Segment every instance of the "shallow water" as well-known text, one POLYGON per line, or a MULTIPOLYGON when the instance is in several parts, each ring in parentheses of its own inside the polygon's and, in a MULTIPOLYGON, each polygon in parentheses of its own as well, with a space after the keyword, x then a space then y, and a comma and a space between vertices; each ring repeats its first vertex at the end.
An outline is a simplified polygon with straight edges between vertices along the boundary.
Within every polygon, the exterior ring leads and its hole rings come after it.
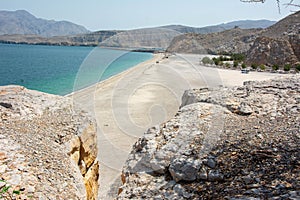
POLYGON ((37 90, 53 94, 64 95, 89 86, 98 82, 106 79, 140 63, 152 58, 152 54, 148 53, 130 52, 124 51, 90 47, 49 46, 37 45, 26 45, 4 44, 0 44, 0 85, 7 85, 12 84, 21 85, 31 89, 37 90))

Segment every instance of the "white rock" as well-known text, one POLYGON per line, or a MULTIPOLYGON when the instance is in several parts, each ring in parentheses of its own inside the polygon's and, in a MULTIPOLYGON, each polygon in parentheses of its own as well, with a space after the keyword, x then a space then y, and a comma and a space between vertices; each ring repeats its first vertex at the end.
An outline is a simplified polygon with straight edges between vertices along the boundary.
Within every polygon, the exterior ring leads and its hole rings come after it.
POLYGON ((21 181, 21 175, 17 174, 13 174, 7 182, 8 184, 13 185, 19 185, 21 181))

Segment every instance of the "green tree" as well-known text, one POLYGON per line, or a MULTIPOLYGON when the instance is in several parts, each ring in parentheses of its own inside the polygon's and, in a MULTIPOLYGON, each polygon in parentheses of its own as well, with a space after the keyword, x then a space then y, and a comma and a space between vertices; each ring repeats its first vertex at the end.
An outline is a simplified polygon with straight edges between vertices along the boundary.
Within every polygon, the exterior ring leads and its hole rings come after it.
POLYGON ((241 65, 244 70, 246 68, 246 64, 245 63, 241 63, 243 64, 241 65))
POLYGON ((261 64, 259 67, 260 69, 264 71, 266 68, 264 64, 261 64))
POLYGON ((233 64, 233 66, 235 69, 238 65, 239 64, 238 61, 234 61, 233 64))
POLYGON ((214 64, 214 61, 208 57, 204 57, 202 60, 202 63, 205 64, 214 64))
POLYGON ((276 64, 272 66, 272 68, 275 72, 276 71, 279 69, 279 65, 276 64))
POLYGON ((251 63, 251 68, 255 70, 258 68, 258 65, 254 63, 252 65, 251 63))
POLYGON ((298 72, 300 72, 300 64, 297 64, 295 67, 298 72))
POLYGON ((284 71, 290 71, 291 67, 291 65, 290 64, 286 64, 284 67, 284 71))
POLYGON ((231 57, 234 61, 239 61, 240 62, 245 60, 245 55, 243 54, 232 54, 231 57))
POLYGON ((215 56, 212 60, 214 61, 214 64, 218 66, 220 62, 219 58, 215 58, 215 56))

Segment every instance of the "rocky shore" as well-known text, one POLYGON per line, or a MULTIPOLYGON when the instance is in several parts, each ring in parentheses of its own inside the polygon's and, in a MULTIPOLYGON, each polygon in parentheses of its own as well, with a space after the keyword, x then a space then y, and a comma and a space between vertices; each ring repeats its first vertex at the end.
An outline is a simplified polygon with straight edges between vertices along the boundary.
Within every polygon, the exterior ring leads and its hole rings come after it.
MULTIPOLYGON (((184 93, 180 109, 174 117, 164 123, 151 128, 136 142, 123 169, 121 178, 123 183, 119 190, 118 199, 280 199, 299 199, 300 195, 299 175, 300 171, 299 155, 300 131, 299 121, 300 103, 300 92, 299 75, 258 82, 246 81, 243 86, 230 88, 204 88, 188 90, 184 93)), ((8 199, 98 199, 99 164, 97 158, 98 151, 97 142, 97 125, 89 114, 79 109, 70 98, 57 96, 29 90, 19 86, 6 86, 0 89, 0 198, 8 199)))
POLYGON ((245 82, 243 87, 211 89, 207 88, 186 91, 183 96, 181 108, 173 118, 158 126, 151 128, 136 142, 123 170, 121 179, 124 185, 120 188, 118 199, 253 199, 300 199, 300 165, 299 160, 300 128, 299 124, 300 102, 300 94, 299 75, 295 75, 288 78, 278 78, 271 81, 255 82, 245 82))
POLYGON ((88 114, 80 110, 74 109, 72 100, 67 98, 29 90, 19 86, 6 86, 0 88, 0 198, 9 199, 97 199, 99 171, 99 164, 97 160, 96 123, 88 114))

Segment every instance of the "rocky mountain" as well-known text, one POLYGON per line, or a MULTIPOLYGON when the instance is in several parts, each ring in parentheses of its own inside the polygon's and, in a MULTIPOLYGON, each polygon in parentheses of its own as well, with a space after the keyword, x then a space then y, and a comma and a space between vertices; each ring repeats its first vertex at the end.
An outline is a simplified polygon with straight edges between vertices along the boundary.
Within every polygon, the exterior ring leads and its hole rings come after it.
POLYGON ((283 38, 287 39, 291 36, 300 34, 300 11, 298 11, 284 18, 273 25, 263 30, 261 36, 263 36, 271 38, 280 38, 285 37, 283 38))
POLYGON ((257 37, 257 33, 262 30, 258 29, 245 29, 236 28, 220 32, 207 34, 187 33, 189 34, 180 35, 174 38, 167 50, 169 52, 186 53, 207 54, 207 53, 211 54, 232 53, 238 52, 239 53, 244 53, 248 51, 251 45, 257 37))
POLYGON ((220 25, 201 28, 196 28, 178 25, 162 26, 163 27, 153 28, 139 29, 127 31, 122 32, 108 39, 100 44, 100 46, 110 47, 127 48, 159 48, 166 49, 170 44, 173 38, 182 34, 183 33, 201 33, 218 32, 232 28, 236 26, 241 26, 242 28, 251 27, 266 27, 271 25, 275 22, 263 20, 259 20, 255 21, 246 20, 242 21, 233 22, 226 24, 222 24, 220 25))
POLYGON ((120 189, 118 199, 248 199, 300 199, 299 161, 300 157, 299 147, 300 139, 299 132, 300 94, 299 75, 287 78, 279 78, 271 81, 257 82, 245 82, 243 87, 213 89, 203 88, 186 91, 182 98, 181 108, 173 118, 164 123, 149 129, 135 144, 123 169, 122 178, 123 185, 120 189))
POLYGON ((281 20, 275 24, 265 29, 242 29, 236 28, 216 33, 204 34, 190 33, 178 36, 174 38, 167 50, 168 52, 189 53, 210 53, 214 54, 231 53, 243 53, 247 55, 247 60, 245 61, 249 64, 263 64, 271 66, 275 64, 283 65, 286 64, 294 64, 299 62, 299 56, 300 49, 299 45, 300 37, 300 11, 299 11, 281 20))
POLYGON ((263 64, 271 66, 276 64, 277 65, 283 66, 286 64, 296 65, 295 64, 300 62, 300 11, 299 11, 281 20, 277 23, 261 32, 256 40, 247 53, 247 63, 263 64))
POLYGON ((292 44, 296 46, 299 50, 300 38, 299 35, 297 41, 294 41, 297 43, 292 43, 288 40, 287 40, 280 38, 270 38, 262 36, 256 39, 251 47, 247 53, 246 62, 250 65, 254 63, 255 64, 259 65, 263 64, 269 66, 278 65, 282 67, 287 64, 294 65, 298 62, 299 62, 299 52, 298 50, 298 56, 297 58, 296 52, 293 47, 292 44))
POLYGON ((238 26, 241 28, 257 27, 261 27, 263 28, 271 25, 275 22, 264 20, 259 20, 253 21, 249 20, 230 22, 230 23, 198 28, 176 25, 165 26, 154 28, 139 29, 126 31, 101 31, 90 33, 84 28, 68 22, 59 22, 48 20, 39 19, 27 12, 22 10, 14 12, 4 11, 0 11, 0 42, 4 43, 29 44, 60 45, 97 46, 121 48, 137 49, 141 49, 145 48, 149 49, 166 49, 170 44, 173 38, 184 33, 205 33, 218 32, 238 26))
POLYGON ((176 31, 170 29, 160 28, 147 28, 143 29, 139 29, 121 32, 111 37, 99 44, 101 46, 107 47, 128 48, 136 49, 143 48, 159 48, 166 49, 170 44, 170 43, 174 37, 180 35, 180 33, 176 31))
POLYGON ((74 106, 74 102, 70 99, 64 97, 52 95, 26 89, 20 86, 0 86, 0 190, 0 199, 9 199, 97 199, 99 172, 99 164, 97 160, 98 148, 97 146, 96 123, 89 114, 81 110, 78 106, 74 106))
POLYGON ((56 36, 69 35, 81 34, 90 32, 82 26, 66 21, 60 21, 48 20, 37 18, 28 12, 24 10, 18 10, 16 11, 0 11, 0 35, 10 34, 20 34, 38 35, 46 37, 56 36))
POLYGON ((171 29, 177 31, 181 33, 196 33, 205 34, 209 33, 220 32, 238 27, 238 28, 245 29, 249 29, 266 28, 276 23, 275 21, 263 20, 242 20, 238 21, 235 21, 212 26, 208 26, 199 28, 192 27, 179 25, 173 25, 163 26, 160 28, 164 28, 171 29))

